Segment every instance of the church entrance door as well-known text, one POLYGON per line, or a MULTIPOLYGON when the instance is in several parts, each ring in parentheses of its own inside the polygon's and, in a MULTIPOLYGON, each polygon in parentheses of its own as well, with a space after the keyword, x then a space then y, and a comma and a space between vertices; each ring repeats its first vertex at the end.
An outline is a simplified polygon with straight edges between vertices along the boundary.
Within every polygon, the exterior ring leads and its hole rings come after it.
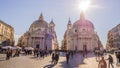
POLYGON ((87 56, 87 46, 85 45, 83 45, 83 58, 86 54, 87 56))
POLYGON ((40 48, 40 45, 38 44, 36 44, 36 48, 40 48))

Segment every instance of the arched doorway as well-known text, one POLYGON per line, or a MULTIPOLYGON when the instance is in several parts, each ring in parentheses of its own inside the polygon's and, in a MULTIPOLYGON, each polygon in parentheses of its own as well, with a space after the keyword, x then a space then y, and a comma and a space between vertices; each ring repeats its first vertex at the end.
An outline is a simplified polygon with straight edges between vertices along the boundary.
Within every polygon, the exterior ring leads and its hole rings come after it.
POLYGON ((40 48, 40 45, 38 44, 36 44, 36 48, 40 48))
POLYGON ((87 57, 87 45, 83 45, 83 58, 86 54, 87 57))
POLYGON ((87 49, 86 45, 83 45, 83 51, 86 51, 87 49))

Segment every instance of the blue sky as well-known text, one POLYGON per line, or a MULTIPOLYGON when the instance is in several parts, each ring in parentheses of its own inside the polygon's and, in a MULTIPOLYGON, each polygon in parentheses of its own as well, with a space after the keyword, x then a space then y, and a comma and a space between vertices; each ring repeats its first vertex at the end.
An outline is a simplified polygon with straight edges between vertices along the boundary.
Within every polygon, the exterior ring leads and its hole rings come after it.
MULTIPOLYGON (((0 20, 1 20, 9 24, 14 27, 15 33, 15 38, 17 41, 17 38, 28 30, 30 26, 33 22, 33 21, 37 20, 41 12, 43 13, 44 19, 49 23, 53 18, 53 20, 56 25, 55 29, 57 34, 58 40, 61 44, 61 40, 63 39, 64 32, 65 32, 69 17, 70 17, 72 24, 80 18, 80 9, 78 7, 80 0, 0 0, 0 20)), ((92 8, 90 8, 85 12, 85 15, 86 19, 90 20, 94 25, 95 26, 95 30, 99 36, 101 41, 104 46, 106 45, 107 38, 107 34, 109 30, 115 26, 120 23, 120 0, 91 0, 92 3, 91 4, 96 6, 92 8)))

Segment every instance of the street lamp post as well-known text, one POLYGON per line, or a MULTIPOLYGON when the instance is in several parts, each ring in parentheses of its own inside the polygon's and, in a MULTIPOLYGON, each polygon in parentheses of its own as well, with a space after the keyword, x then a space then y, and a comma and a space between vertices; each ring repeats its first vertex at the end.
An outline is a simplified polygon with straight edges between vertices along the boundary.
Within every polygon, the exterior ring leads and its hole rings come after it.
POLYGON ((27 35, 27 46, 28 48, 28 43, 30 34, 29 32, 27 35))
POLYGON ((28 36, 27 38, 27 48, 28 46, 28 36))

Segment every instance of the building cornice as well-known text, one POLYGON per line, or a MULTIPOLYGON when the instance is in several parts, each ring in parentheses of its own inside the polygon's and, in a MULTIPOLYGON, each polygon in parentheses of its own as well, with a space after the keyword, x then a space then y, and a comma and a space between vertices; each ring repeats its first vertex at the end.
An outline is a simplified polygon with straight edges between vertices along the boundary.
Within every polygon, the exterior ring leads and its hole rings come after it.
POLYGON ((5 25, 14 30, 14 28, 10 25, 1 20, 0 19, 0 23, 1 23, 5 25))

